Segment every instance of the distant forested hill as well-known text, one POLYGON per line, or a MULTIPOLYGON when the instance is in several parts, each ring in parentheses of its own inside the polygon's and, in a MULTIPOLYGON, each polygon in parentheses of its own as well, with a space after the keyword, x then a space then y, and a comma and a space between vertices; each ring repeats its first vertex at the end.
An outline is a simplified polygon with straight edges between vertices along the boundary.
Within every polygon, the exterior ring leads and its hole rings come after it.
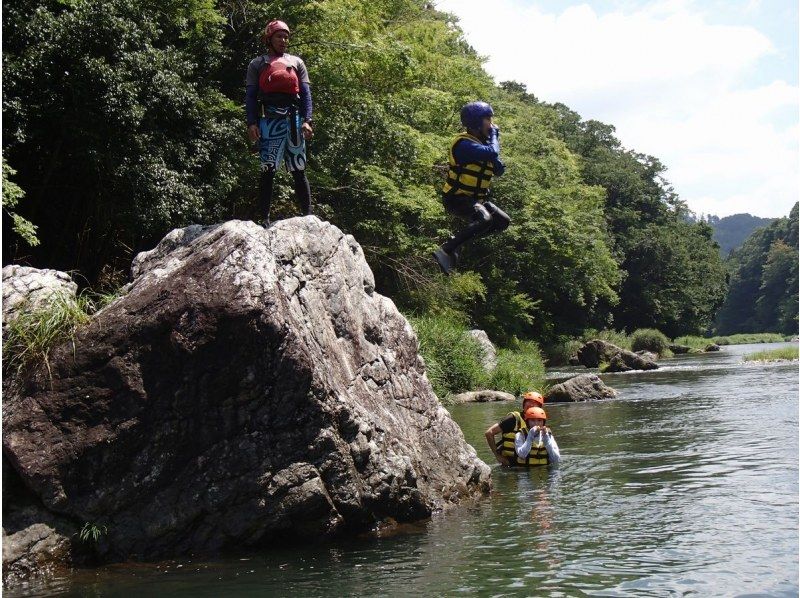
POLYGON ((728 293, 717 319, 717 332, 724 335, 738 333, 772 331, 796 335, 798 324, 798 204, 794 205, 788 217, 777 219, 766 227, 755 231, 740 248, 734 250, 727 261, 730 274, 730 283, 728 293))
POLYGON ((741 213, 721 218, 713 215, 708 215, 703 219, 713 228, 713 238, 720 246, 721 256, 726 257, 732 250, 741 246, 744 242, 756 229, 767 226, 773 222, 775 218, 762 218, 746 213, 741 213))

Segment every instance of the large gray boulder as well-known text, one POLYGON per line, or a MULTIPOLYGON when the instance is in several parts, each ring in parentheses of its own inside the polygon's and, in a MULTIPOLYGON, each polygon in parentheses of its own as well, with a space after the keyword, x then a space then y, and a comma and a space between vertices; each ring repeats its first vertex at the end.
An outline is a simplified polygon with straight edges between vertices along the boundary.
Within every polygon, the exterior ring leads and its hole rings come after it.
POLYGON ((478 402, 515 401, 515 395, 501 391, 489 390, 479 390, 455 394, 450 397, 451 402, 455 404, 472 403, 478 402))
POLYGON ((50 269, 39 269, 25 266, 9 265, 2 268, 2 301, 3 317, 2 322, 3 328, 18 316, 21 310, 32 311, 46 306, 59 295, 69 301, 75 301, 78 286, 67 273, 50 269))
POLYGON ((615 390, 605 385, 601 379, 595 374, 580 374, 549 388, 545 396, 546 403, 554 403, 579 402, 601 400, 614 397, 617 394, 615 390))
POLYGON ((491 372, 496 368, 497 362, 497 354, 496 349, 485 331, 479 329, 475 329, 468 332, 469 335, 478 342, 482 350, 482 365, 487 372, 491 372))
POLYGON ((608 372, 622 372, 634 370, 649 370, 658 369, 658 366, 654 359, 644 355, 640 355, 626 350, 621 350, 612 357, 607 366, 603 371, 608 372))
POLYGON ((669 350, 675 355, 684 354, 690 353, 693 349, 689 346, 673 343, 668 345, 669 350))
POLYGON ((44 577, 79 563, 85 554, 78 542, 78 528, 74 522, 48 511, 25 486, 4 458, 3 465, 3 499, 4 505, 2 527, 2 574, 4 587, 14 586, 19 582, 36 577, 44 577))
POLYGON ((366 530, 382 522, 418 520, 490 489, 490 472, 433 393, 413 331, 391 300, 374 292, 374 278, 355 239, 313 216, 279 221, 267 231, 251 222, 234 221, 212 227, 175 230, 155 250, 137 256, 132 269, 134 279, 127 294, 94 316, 69 345, 55 349, 50 360, 51 378, 40 368, 24 379, 6 380, 3 401, 3 452, 15 471, 46 509, 82 526, 85 521, 108 529, 98 549, 100 559, 157 558, 267 545, 278 537, 315 538, 366 530))
POLYGON ((614 355, 623 349, 610 342, 599 339, 594 339, 585 343, 577 352, 577 356, 580 363, 588 368, 598 368, 601 362, 609 362, 614 355))
POLYGON ((619 347, 610 342, 598 339, 588 341, 579 349, 577 355, 579 360, 585 367, 592 368, 598 367, 602 364, 606 364, 604 371, 613 372, 619 372, 633 370, 645 370, 658 369, 658 365, 651 356, 637 354, 619 347))

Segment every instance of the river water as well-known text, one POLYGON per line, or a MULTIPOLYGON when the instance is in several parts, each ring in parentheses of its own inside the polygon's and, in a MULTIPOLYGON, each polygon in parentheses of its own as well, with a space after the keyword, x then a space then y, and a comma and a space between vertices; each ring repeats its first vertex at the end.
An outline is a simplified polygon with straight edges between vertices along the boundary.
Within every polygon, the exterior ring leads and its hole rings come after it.
MULTIPOLYGON (((117 565, 90 571, 78 571, 42 585, 30 585, 5 595, 142 596, 391 595, 579 596, 798 596, 798 364, 794 363, 742 364, 742 355, 773 345, 725 346, 721 352, 663 360, 659 371, 603 375, 605 382, 619 391, 618 398, 601 402, 547 406, 549 420, 564 457, 558 469, 504 470, 494 464, 482 434, 486 428, 507 414, 510 404, 476 404, 453 407, 451 412, 483 459, 492 465, 495 491, 489 497, 391 536, 269 551, 243 559, 117 565)), ((582 368, 563 368, 551 376, 587 371, 582 368)))

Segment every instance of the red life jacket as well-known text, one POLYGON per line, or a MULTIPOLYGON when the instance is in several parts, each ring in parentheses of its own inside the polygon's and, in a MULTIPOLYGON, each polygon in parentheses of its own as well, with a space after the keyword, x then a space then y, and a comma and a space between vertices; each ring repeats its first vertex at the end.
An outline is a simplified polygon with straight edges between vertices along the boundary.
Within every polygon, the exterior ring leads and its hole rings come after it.
POLYGON ((287 64, 279 58, 276 58, 264 68, 261 71, 259 75, 259 88, 262 94, 281 93, 295 95, 299 94, 299 81, 295 69, 287 64))

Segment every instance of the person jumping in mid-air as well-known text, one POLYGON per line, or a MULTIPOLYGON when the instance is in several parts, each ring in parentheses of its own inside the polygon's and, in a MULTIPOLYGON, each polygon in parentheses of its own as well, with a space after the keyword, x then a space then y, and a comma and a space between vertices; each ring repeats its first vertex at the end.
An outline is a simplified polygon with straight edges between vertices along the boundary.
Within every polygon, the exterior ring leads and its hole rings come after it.
POLYGON ((492 177, 502 175, 505 167, 499 156, 499 128, 492 123, 493 111, 488 103, 477 101, 466 104, 461 110, 461 122, 467 131, 459 134, 451 145, 449 153, 449 170, 443 189, 443 201, 446 211, 472 223, 449 239, 432 254, 443 272, 448 275, 458 260, 458 252, 461 245, 478 236, 505 230, 510 222, 508 215, 491 202, 487 201, 492 177))

